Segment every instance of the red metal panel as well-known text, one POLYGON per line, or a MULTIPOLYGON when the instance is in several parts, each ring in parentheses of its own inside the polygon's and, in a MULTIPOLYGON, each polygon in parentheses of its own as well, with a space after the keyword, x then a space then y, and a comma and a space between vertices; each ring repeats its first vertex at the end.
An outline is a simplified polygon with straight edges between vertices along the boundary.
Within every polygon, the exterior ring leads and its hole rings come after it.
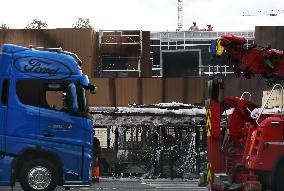
POLYGON ((225 171, 224 166, 224 158, 222 154, 221 147, 221 140, 220 136, 221 134, 220 130, 221 112, 221 106, 217 101, 211 100, 210 103, 210 107, 207 111, 206 119, 207 135, 208 158, 208 173, 207 180, 210 185, 214 180, 213 179, 215 173, 220 173, 225 171))

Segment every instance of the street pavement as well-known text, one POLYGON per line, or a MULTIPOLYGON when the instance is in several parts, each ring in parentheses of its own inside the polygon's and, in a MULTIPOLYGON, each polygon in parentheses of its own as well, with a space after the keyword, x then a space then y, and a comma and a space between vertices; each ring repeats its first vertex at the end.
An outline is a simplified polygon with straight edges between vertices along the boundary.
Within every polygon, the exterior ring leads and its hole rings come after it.
POLYGON ((156 188, 153 190, 158 190, 177 191, 181 191, 185 190, 196 191, 205 191, 209 190, 205 187, 198 187, 198 180, 176 180, 160 179, 154 180, 148 179, 150 180, 141 180, 142 184, 145 184, 151 186, 152 188, 156 188))
MULTIPOLYGON (((203 187, 198 187, 198 180, 187 180, 177 179, 173 180, 165 179, 140 179, 132 178, 134 179, 126 178, 119 178, 121 179, 113 178, 100 178, 100 182, 98 183, 94 183, 91 187, 79 188, 71 188, 71 190, 76 191, 76 190, 81 191, 137 191, 173 191, 207 191, 207 188, 203 187)), ((14 191, 22 191, 22 190, 18 184, 13 190, 14 191)), ((0 188, 1 191, 12 191, 12 189, 10 188, 0 188)), ((56 191, 60 191, 64 190, 64 188, 57 188, 56 191)))

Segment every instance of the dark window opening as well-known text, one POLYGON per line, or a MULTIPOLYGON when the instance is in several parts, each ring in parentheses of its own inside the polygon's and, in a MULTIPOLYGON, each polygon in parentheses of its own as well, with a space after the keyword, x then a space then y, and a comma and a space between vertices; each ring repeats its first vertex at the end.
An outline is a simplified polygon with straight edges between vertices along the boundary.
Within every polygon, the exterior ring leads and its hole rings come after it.
POLYGON ((19 98, 20 102, 26 105, 29 105, 44 108, 56 110, 61 111, 70 111, 70 104, 68 100, 68 95, 69 97, 70 93, 68 93, 67 83, 57 83, 56 81, 52 82, 48 82, 43 80, 19 80, 21 81, 17 81, 16 89, 18 98, 19 98))
POLYGON ((164 77, 177 77, 194 76, 198 76, 199 74, 199 51, 170 51, 168 52, 163 52, 162 55, 163 69, 163 73, 164 77))
MULTIPOLYGON (((17 82, 17 88, 16 86, 17 95, 21 103, 28 105, 49 109, 58 111, 69 112, 73 112, 72 104, 72 96, 68 86, 71 83, 67 81, 64 82, 60 81, 61 82, 49 80, 21 80, 17 82)), ((77 88, 76 87, 78 106, 78 112, 83 113, 88 112, 87 100, 85 90, 79 85, 75 83, 77 88)))
POLYGON ((40 105, 40 90, 42 86, 42 84, 37 80, 19 80, 21 81, 17 81, 16 88, 16 92, 19 99, 21 103, 28 105, 39 107, 40 105))
POLYGON ((7 106, 8 104, 9 91, 9 87, 10 81, 7 79, 3 81, 2 92, 2 105, 7 106))

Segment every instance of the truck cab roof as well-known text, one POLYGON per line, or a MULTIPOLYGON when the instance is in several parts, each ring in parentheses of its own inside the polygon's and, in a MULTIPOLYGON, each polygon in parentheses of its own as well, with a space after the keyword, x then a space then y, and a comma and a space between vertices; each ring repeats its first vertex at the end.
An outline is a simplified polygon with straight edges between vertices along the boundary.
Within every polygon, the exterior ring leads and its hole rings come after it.
POLYGON ((81 62, 79 58, 75 54, 58 49, 50 50, 38 50, 31 48, 24 47, 11 44, 4 44, 2 47, 2 52, 0 56, 0 75, 11 75, 17 78, 31 78, 54 79, 79 79, 82 75, 81 62))

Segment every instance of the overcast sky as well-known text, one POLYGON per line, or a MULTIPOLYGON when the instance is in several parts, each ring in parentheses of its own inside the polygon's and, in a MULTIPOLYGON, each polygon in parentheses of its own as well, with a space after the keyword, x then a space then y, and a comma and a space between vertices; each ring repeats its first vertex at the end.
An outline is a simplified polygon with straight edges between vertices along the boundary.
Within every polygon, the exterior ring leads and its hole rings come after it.
MULTIPOLYGON (((40 19, 48 23, 49 28, 64 28, 71 27, 76 21, 78 17, 89 18, 92 25, 96 30, 101 29, 138 29, 156 31, 162 31, 167 30, 172 31, 177 28, 177 0, 49 0, 45 1, 41 0, 15 0, 11 1, 1 1, 0 24, 5 23, 12 28, 23 28, 34 18, 40 19)), ((206 24, 211 24, 215 30, 253 30, 255 26, 272 25, 284 25, 284 12, 276 17, 266 16, 243 17, 241 12, 248 11, 252 12, 262 10, 284 10, 284 0, 183 0, 183 19, 184 29, 186 30, 191 26, 193 21, 196 21, 199 28, 206 28, 206 24)))

